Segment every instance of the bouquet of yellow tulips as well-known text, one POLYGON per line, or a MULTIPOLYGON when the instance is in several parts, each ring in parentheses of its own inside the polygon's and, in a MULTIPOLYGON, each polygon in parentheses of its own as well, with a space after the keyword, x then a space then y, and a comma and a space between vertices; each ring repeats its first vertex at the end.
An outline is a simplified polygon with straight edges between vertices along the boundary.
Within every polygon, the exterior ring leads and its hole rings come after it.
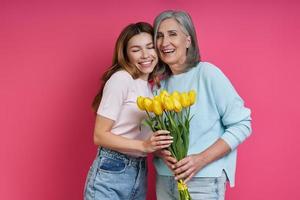
MULTIPOLYGON (((148 118, 144 121, 151 129, 154 132, 158 130, 168 130, 173 138, 173 142, 170 146, 169 149, 172 154, 178 161, 186 157, 188 149, 189 143, 189 125, 192 118, 190 115, 190 107, 195 103, 196 97, 196 92, 193 90, 186 92, 179 93, 178 91, 174 91, 171 95, 166 90, 162 90, 159 95, 155 95, 153 99, 146 97, 138 97, 137 102, 138 108, 147 112, 148 118)), ((180 200, 190 200, 191 198, 186 184, 182 180, 178 180, 178 188, 180 200)))

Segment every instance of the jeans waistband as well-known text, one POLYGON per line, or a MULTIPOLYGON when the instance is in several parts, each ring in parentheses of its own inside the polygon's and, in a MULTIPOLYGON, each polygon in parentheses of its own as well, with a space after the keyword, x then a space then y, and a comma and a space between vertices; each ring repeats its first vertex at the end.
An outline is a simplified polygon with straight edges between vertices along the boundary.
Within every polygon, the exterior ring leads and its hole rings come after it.
POLYGON ((98 155, 101 156, 109 157, 115 159, 120 159, 124 161, 126 165, 137 166, 142 165, 140 166, 145 166, 146 164, 146 157, 135 157, 124 154, 107 148, 101 147, 99 147, 98 151, 99 151, 98 155))

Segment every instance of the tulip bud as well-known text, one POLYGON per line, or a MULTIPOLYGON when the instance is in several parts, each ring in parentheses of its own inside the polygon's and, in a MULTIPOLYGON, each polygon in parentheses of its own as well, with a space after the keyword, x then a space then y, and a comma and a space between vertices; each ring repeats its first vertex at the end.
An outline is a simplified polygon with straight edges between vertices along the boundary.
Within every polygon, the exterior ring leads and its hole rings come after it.
POLYGON ((137 104, 140 110, 145 110, 145 108, 143 104, 144 98, 145 97, 139 96, 137 99, 137 104))
POLYGON ((171 95, 173 98, 179 101, 180 101, 180 93, 178 91, 174 91, 171 95))
POLYGON ((171 96, 169 94, 166 90, 162 90, 159 95, 160 96, 171 96))
POLYGON ((152 102, 152 104, 153 112, 157 115, 162 115, 163 111, 160 101, 154 99, 152 102))
POLYGON ((182 106, 179 100, 178 100, 172 96, 173 97, 171 97, 174 104, 174 111, 176 112, 180 112, 182 110, 182 106))
POLYGON ((189 106, 190 106, 190 100, 188 94, 186 92, 182 92, 184 93, 181 93, 180 98, 181 96, 180 101, 181 105, 185 108, 189 106))
POLYGON ((144 98, 143 102, 144 108, 147 110, 145 111, 152 112, 153 110, 152 103, 152 99, 151 99, 147 97, 148 98, 144 98))
POLYGON ((160 101, 162 104, 164 109, 165 109, 164 105, 163 101, 164 102, 165 97, 169 97, 170 96, 168 92, 165 90, 161 90, 163 91, 159 94, 160 100, 160 101))
POLYGON ((189 91, 188 95, 190 99, 190 105, 193 105, 195 103, 196 99, 196 94, 195 90, 190 90, 192 91, 189 91))
POLYGON ((165 109, 169 111, 172 111, 174 108, 174 104, 172 100, 169 96, 165 96, 163 103, 165 109))
POLYGON ((161 102, 161 100, 160 96, 154 96, 154 100, 156 100, 160 102, 161 102))
POLYGON ((155 100, 159 101, 163 110, 164 110, 163 101, 161 97, 162 96, 154 96, 154 100, 155 100))

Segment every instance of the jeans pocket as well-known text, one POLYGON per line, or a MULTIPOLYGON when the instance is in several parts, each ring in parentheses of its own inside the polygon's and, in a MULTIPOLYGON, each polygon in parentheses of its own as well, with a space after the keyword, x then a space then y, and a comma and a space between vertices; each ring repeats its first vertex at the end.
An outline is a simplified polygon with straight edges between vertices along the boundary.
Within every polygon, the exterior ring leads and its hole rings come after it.
POLYGON ((109 157, 101 157, 100 162, 98 168, 99 171, 109 173, 116 174, 121 173, 125 171, 126 165, 124 161, 125 160, 111 158, 109 157))

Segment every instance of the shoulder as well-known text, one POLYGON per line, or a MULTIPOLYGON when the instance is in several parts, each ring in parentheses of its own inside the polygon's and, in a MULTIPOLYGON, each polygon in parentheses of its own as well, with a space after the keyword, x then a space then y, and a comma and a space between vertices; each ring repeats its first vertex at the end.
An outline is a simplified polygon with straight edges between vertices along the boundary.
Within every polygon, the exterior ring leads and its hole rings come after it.
POLYGON ((202 77, 203 80, 207 81, 211 81, 225 78, 226 77, 223 72, 222 72, 220 68, 219 68, 215 65, 211 63, 207 62, 200 62, 197 67, 198 69, 199 76, 202 77))
POLYGON ((131 75, 126 71, 125 70, 122 70, 115 72, 108 80, 105 84, 104 89, 107 90, 116 90, 118 91, 123 90, 125 91, 131 84, 132 86, 133 79, 131 75))
POLYGON ((198 66, 197 67, 200 72, 200 70, 204 72, 203 73, 207 74, 211 74, 222 73, 222 71, 215 65, 209 62, 199 62, 198 66))
POLYGON ((125 70, 121 70, 116 72, 110 77, 111 78, 107 81, 113 81, 122 82, 126 81, 124 82, 129 82, 133 80, 132 76, 126 71, 125 70))

